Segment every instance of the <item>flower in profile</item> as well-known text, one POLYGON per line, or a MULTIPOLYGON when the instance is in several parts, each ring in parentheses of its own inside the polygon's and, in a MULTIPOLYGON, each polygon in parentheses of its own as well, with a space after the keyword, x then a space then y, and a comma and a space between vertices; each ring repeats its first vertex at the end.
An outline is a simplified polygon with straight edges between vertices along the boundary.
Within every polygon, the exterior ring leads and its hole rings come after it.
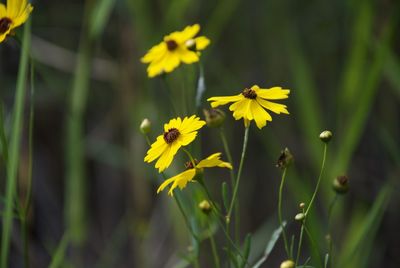
POLYGON ((176 31, 164 37, 163 41, 149 50, 145 56, 141 58, 142 63, 149 63, 147 70, 148 76, 152 78, 163 73, 167 73, 171 72, 178 67, 181 62, 188 64, 191 64, 199 61, 200 51, 205 49, 210 44, 210 40, 204 36, 195 37, 200 30, 199 24, 194 24, 193 26, 188 26, 182 31, 176 31))
POLYGON ((172 119, 168 123, 164 125, 164 133, 157 137, 156 141, 152 144, 145 157, 144 161, 149 163, 159 158, 154 166, 158 169, 160 173, 166 169, 171 163, 174 157, 178 150, 181 146, 185 146, 191 143, 195 138, 198 130, 207 123, 194 115, 190 117, 185 117, 183 120, 179 117, 172 119))
POLYGON ((186 187, 187 183, 193 180, 197 174, 202 174, 203 168, 220 167, 225 168, 232 169, 232 165, 230 163, 220 160, 221 153, 215 153, 206 158, 202 160, 198 163, 194 165, 191 163, 187 166, 187 170, 171 178, 164 181, 158 188, 157 193, 163 191, 168 185, 172 184, 169 190, 168 194, 173 197, 173 192, 175 188, 179 187, 181 190, 186 187))
POLYGON ((248 89, 249 88, 244 89, 242 93, 232 96, 212 97, 206 100, 210 101, 213 108, 233 102, 230 106, 228 110, 233 111, 233 115, 236 120, 243 118, 246 127, 249 127, 251 119, 255 121, 258 128, 260 129, 264 127, 268 121, 272 121, 272 116, 265 110, 269 110, 275 113, 280 114, 280 113, 289 114, 287 110, 287 106, 285 105, 269 101, 270 100, 287 99, 290 92, 290 90, 279 87, 275 87, 268 89, 262 89, 255 85, 248 89))
POLYGON ((14 29, 26 22, 33 8, 31 4, 29 4, 27 0, 7 0, 7 6, 1 3, 0 4, 0 42, 3 42, 4 40, 12 31, 14 29))

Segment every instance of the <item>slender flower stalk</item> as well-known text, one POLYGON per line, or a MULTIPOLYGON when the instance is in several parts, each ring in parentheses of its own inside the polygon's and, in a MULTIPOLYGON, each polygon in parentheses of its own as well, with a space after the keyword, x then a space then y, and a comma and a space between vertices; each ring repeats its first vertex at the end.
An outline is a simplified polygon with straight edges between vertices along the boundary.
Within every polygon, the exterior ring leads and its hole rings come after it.
POLYGON ((302 226, 301 228, 299 241, 297 255, 295 264, 297 266, 299 259, 300 254, 302 245, 303 235, 307 217, 310 210, 312 206, 318 191, 325 165, 326 158, 327 152, 327 144, 325 141, 324 146, 323 158, 322 161, 321 168, 317 182, 317 184, 315 188, 311 199, 309 203, 307 208, 304 213, 305 216, 302 222, 302 226))
POLYGON ((212 232, 210 224, 208 222, 208 229, 210 242, 213 256, 215 265, 216 268, 220 268, 220 261, 219 256, 217 250, 216 244, 213 233, 212 232))
POLYGON ((291 258, 289 250, 287 237, 285 229, 282 218, 282 199, 284 182, 285 182, 287 168, 284 168, 281 179, 280 187, 279 188, 278 207, 278 215, 279 221, 282 231, 282 233, 284 241, 285 248, 288 258, 291 258))
POLYGON ((235 186, 232 198, 229 208, 228 213, 226 217, 226 221, 229 223, 230 222, 230 218, 235 202, 236 202, 239 185, 242 171, 243 164, 246 152, 247 146, 248 141, 249 127, 246 127, 245 130, 244 137, 243 146, 240 163, 239 166, 237 177, 235 184, 235 186))
POLYGON ((28 71, 29 55, 31 39, 30 20, 28 20, 25 26, 23 36, 21 58, 19 67, 16 91, 14 109, 14 116, 11 135, 11 140, 9 150, 9 158, 7 164, 7 169, 6 196, 3 221, 2 230, 1 250, 0 263, 0 267, 4 268, 8 267, 8 263, 10 240, 12 230, 13 208, 14 201, 17 181, 17 177, 19 161, 20 141, 22 133, 24 102, 27 75, 28 71))

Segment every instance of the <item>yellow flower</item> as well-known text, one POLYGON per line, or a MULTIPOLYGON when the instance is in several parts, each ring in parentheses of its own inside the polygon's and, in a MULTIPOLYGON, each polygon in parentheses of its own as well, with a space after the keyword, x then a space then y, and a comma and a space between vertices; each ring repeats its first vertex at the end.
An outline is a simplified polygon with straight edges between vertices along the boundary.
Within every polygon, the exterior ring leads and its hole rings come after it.
POLYGON ((188 64, 191 64, 199 61, 200 51, 205 49, 209 45, 210 41, 209 39, 203 36, 195 37, 200 30, 199 24, 194 24, 193 26, 188 26, 181 32, 177 31, 165 36, 163 41, 150 49, 147 53, 141 60, 144 63, 150 63, 147 69, 148 77, 154 77, 163 73, 163 72, 167 73, 171 72, 178 67, 181 62, 188 64))
POLYGON ((174 157, 178 150, 181 146, 185 146, 191 143, 195 138, 197 134, 197 130, 204 126, 207 123, 196 116, 194 115, 190 117, 185 117, 183 120, 179 117, 172 119, 168 123, 164 125, 164 133, 157 137, 156 141, 152 144, 150 149, 147 151, 147 155, 145 156, 144 161, 149 163, 153 161, 158 158, 158 159, 155 165, 158 169, 160 173, 166 169, 171 163, 174 157))
POLYGON ((255 121, 258 128, 260 129, 264 127, 268 121, 272 121, 272 116, 265 110, 269 110, 278 114, 282 113, 289 114, 286 105, 275 103, 267 100, 275 100, 288 98, 289 90, 279 87, 275 87, 268 89, 262 89, 255 85, 249 89, 247 87, 243 92, 235 96, 213 97, 206 100, 210 101, 213 108, 233 102, 230 106, 228 110, 233 111, 233 115, 236 120, 243 118, 246 127, 249 127, 251 119, 255 121))
POLYGON ((27 0, 7 0, 7 8, 4 4, 0 3, 0 42, 4 41, 7 35, 9 35, 12 30, 17 27, 24 23, 28 18, 33 8, 28 2, 27 0))
POLYGON ((187 183, 193 180, 197 173, 201 173, 203 168, 219 167, 232 169, 232 165, 230 163, 220 160, 221 153, 215 153, 206 158, 202 160, 197 164, 193 167, 192 162, 189 166, 187 170, 171 178, 164 181, 158 188, 157 193, 163 191, 168 185, 172 184, 168 193, 171 196, 173 196, 173 191, 178 185, 181 190, 186 187, 187 183))

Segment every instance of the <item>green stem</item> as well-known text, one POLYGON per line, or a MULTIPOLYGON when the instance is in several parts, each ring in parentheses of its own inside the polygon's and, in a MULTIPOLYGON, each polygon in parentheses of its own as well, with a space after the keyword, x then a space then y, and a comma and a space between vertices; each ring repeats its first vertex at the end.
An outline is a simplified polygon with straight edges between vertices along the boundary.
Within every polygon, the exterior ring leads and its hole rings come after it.
POLYGON ((242 171, 243 164, 246 152, 248 140, 249 127, 246 127, 245 130, 244 136, 243 147, 238 172, 232 199, 230 205, 226 219, 229 224, 230 220, 230 219, 233 207, 237 198, 238 189, 242 171))
POLYGON ((282 218, 282 202, 283 188, 285 180, 287 168, 284 168, 282 175, 281 181, 279 189, 278 206, 278 215, 279 221, 282 231, 282 233, 284 241, 285 248, 288 258, 292 258, 292 256, 290 255, 287 238, 286 234, 285 229, 282 218))
POLYGON ((324 147, 323 158, 320 173, 318 178, 317 185, 316 186, 310 202, 305 212, 305 216, 307 216, 309 211, 312 206, 318 191, 322 176, 324 169, 326 159, 327 149, 327 145, 328 144, 324 143, 324 147))
POLYGON ((208 224, 209 237, 212 251, 213 256, 215 265, 216 268, 220 268, 220 261, 217 250, 216 244, 213 233, 212 232, 210 225, 208 224))
POLYGON ((303 220, 300 233, 299 242, 298 246, 296 259, 295 264, 295 266, 296 268, 299 260, 302 244, 304 232, 304 224, 305 224, 303 220))
POLYGON ((28 227, 28 223, 27 221, 31 202, 32 190, 32 179, 33 173, 32 175, 33 163, 33 139, 34 117, 34 103, 35 105, 34 97, 35 93, 34 82, 34 64, 31 59, 30 80, 30 86, 31 90, 30 99, 30 108, 29 127, 29 131, 28 152, 29 156, 28 171, 28 184, 26 192, 26 202, 23 208, 23 228, 24 250, 24 267, 29 268, 29 246, 28 227))
POLYGON ((21 57, 18 74, 13 117, 13 122, 11 135, 11 139, 9 160, 7 163, 7 178, 6 187, 5 214, 3 219, 1 249, 1 259, 0 263, 2 268, 8 267, 8 262, 10 242, 10 238, 12 230, 13 208, 13 203, 15 196, 19 161, 20 149, 21 131, 23 123, 24 98, 25 96, 26 80, 28 71, 29 55, 31 36, 30 28, 31 24, 31 20, 28 20, 24 28, 21 57))
POLYGON ((6 135, 5 130, 5 120, 4 107, 2 102, 0 102, 0 140, 2 151, 2 155, 4 162, 4 166, 7 166, 8 158, 8 147, 6 135))
POLYGON ((172 107, 173 109, 174 115, 176 116, 178 115, 178 111, 173 98, 172 93, 173 93, 169 86, 169 85, 166 79, 166 75, 164 74, 162 75, 161 76, 161 80, 169 99, 172 107))

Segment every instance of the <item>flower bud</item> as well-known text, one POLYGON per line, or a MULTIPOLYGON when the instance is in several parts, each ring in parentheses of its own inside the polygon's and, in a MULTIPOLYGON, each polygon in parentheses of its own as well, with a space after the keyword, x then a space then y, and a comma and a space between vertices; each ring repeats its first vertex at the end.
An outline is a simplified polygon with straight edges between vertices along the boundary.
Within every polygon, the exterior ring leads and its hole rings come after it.
POLYGON ((332 186, 335 192, 339 194, 344 194, 348 192, 349 188, 349 180, 347 176, 345 175, 344 175, 336 177, 333 181, 332 186))
POLYGON ((196 51, 196 41, 194 39, 190 39, 186 41, 185 44, 188 49, 194 51, 196 51))
POLYGON ((288 167, 293 161, 293 157, 288 148, 284 148, 286 149, 282 150, 277 162, 276 167, 283 169, 288 167))
POLYGON ((287 260, 283 262, 282 262, 280 266, 280 268, 293 268, 295 267, 295 263, 291 260, 287 260))
POLYGON ((303 213, 299 213, 295 216, 295 220, 297 221, 301 221, 305 218, 305 214, 303 213))
POLYGON ((210 110, 203 109, 204 117, 205 115, 205 120, 207 124, 207 126, 212 128, 216 128, 221 126, 225 120, 225 114, 222 110, 218 109, 208 109, 210 110))
POLYGON ((151 121, 149 119, 145 118, 142 122, 140 126, 140 130, 142 133, 143 134, 148 134, 151 130, 151 121))
POLYGON ((299 205, 299 206, 300 209, 304 209, 305 207, 305 203, 303 202, 302 201, 299 205))
POLYGON ((325 143, 329 143, 329 142, 331 139, 333 135, 331 131, 327 130, 326 130, 322 132, 321 133, 319 136, 319 137, 321 140, 322 141, 325 143))
POLYGON ((198 206, 203 213, 208 214, 211 212, 212 208, 210 204, 207 200, 202 200, 204 201, 200 202, 198 206))

